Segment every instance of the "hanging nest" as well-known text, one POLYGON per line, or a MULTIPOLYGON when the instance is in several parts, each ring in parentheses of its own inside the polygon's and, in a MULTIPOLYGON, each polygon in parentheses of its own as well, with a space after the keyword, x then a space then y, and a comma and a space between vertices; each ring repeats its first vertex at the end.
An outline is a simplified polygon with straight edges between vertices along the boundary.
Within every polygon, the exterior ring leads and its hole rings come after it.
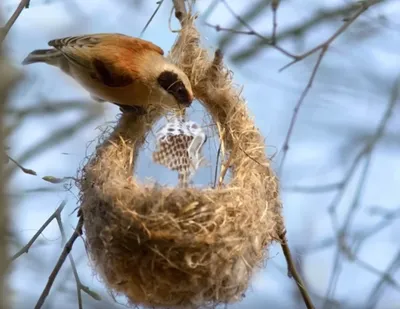
POLYGON ((152 307, 177 308, 193 308, 234 302, 240 300, 248 287, 251 276, 260 267, 267 256, 267 247, 272 241, 279 240, 279 234, 283 226, 278 190, 278 183, 265 152, 264 140, 248 113, 245 102, 232 84, 231 75, 222 63, 222 57, 218 52, 212 60, 206 51, 199 46, 199 34, 194 26, 194 17, 189 16, 169 56, 189 77, 196 97, 210 113, 218 127, 222 149, 221 183, 215 189, 172 188, 140 184, 132 175, 140 149, 143 145, 147 134, 157 120, 162 116, 162 112, 154 110, 142 117, 127 113, 122 115, 117 126, 107 139, 100 145, 83 170, 79 182, 81 193, 81 206, 88 249, 97 271, 112 292, 126 295, 132 304, 152 307), (229 185, 221 184, 228 167, 232 175, 229 185))

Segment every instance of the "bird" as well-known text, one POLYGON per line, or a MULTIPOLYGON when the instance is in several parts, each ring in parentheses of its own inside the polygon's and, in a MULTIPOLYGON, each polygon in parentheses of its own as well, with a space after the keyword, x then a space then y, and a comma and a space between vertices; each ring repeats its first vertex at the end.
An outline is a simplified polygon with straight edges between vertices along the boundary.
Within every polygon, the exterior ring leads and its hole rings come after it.
POLYGON ((35 63, 44 63, 57 67, 78 82, 90 95, 96 102, 108 102, 118 105, 122 111, 128 111, 140 113, 145 113, 150 105, 163 106, 167 108, 178 109, 189 107, 194 99, 192 87, 188 77, 183 71, 165 57, 163 50, 152 42, 118 33, 100 33, 66 37, 52 40, 47 43, 52 48, 33 50, 22 62, 23 66, 35 63))

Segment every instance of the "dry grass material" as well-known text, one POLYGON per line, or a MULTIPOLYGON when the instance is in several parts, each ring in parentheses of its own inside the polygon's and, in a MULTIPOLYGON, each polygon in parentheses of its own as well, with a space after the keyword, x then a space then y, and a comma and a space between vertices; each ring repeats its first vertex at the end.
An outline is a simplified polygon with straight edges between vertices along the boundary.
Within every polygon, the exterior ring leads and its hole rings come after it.
POLYGON ((196 98, 202 102, 218 125, 223 146, 223 162, 231 168, 232 178, 228 185, 220 185, 216 189, 174 188, 140 184, 132 175, 138 153, 144 142, 148 131, 163 113, 156 110, 149 112, 146 116, 122 115, 114 131, 98 148, 83 170, 80 180, 81 198, 81 208, 89 252, 96 268, 111 291, 126 295, 132 304, 168 308, 183 308, 212 307, 221 303, 230 303, 240 300, 248 287, 251 275, 261 267, 267 255, 268 244, 278 239, 283 227, 277 180, 266 157, 264 140, 248 113, 245 102, 232 84, 231 75, 222 63, 222 56, 217 52, 213 60, 199 44, 199 34, 194 26, 194 18, 190 17, 183 28, 169 56, 189 76, 196 98))

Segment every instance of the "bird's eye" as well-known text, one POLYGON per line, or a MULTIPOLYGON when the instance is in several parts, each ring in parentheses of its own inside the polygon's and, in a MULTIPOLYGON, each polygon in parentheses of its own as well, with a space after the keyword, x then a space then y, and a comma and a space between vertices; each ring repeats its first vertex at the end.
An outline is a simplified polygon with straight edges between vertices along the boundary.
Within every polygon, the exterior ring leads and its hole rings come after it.
POLYGON ((178 91, 179 94, 184 94, 185 92, 185 88, 181 87, 179 87, 177 91, 178 91))

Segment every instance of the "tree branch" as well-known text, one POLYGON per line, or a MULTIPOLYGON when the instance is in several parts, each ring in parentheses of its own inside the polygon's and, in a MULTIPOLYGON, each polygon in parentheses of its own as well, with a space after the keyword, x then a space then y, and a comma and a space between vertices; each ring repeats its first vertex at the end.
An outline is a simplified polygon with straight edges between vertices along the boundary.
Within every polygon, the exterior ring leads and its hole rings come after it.
MULTIPOLYGON (((388 123, 393 113, 393 109, 398 101, 400 94, 400 76, 396 78, 396 79, 393 85, 390 100, 382 118, 374 134, 370 140, 358 154, 344 177, 343 186, 339 192, 335 195, 328 209, 330 214, 333 229, 336 231, 336 238, 338 246, 335 254, 334 263, 326 295, 326 300, 331 298, 331 294, 333 294, 342 269, 341 264, 341 252, 350 259, 354 257, 354 254, 346 241, 346 235, 357 211, 360 205, 359 200, 363 190, 370 164, 371 156, 377 144, 382 137, 386 129, 388 123), (351 179, 360 163, 364 158, 366 161, 360 176, 354 197, 352 203, 341 228, 338 227, 337 208, 351 179)), ((323 308, 329 306, 326 301, 323 308)))
MULTIPOLYGON (((87 294, 92 297, 96 300, 100 300, 101 299, 99 295, 91 290, 88 286, 84 285, 81 281, 76 267, 76 265, 71 252, 71 254, 68 255, 72 269, 73 273, 76 283, 77 293, 78 305, 79 309, 83 309, 82 299, 82 295, 81 291, 85 292, 87 294)), ((65 231, 62 223, 61 216, 57 216, 56 218, 62 237, 63 241, 63 245, 65 243, 66 239, 65 231)))
POLYGON ((182 26, 184 23, 184 21, 187 16, 187 12, 185 4, 185 0, 172 0, 175 11, 175 16, 180 22, 182 26))
POLYGON ((17 8, 6 24, 1 30, 0 37, 0 43, 2 43, 10 30, 20 15, 24 9, 24 8, 28 8, 30 3, 30 0, 21 0, 17 8))
POLYGON ((83 217, 81 216, 77 224, 76 228, 74 232, 68 241, 65 245, 63 250, 52 272, 49 277, 48 281, 34 309, 40 309, 43 305, 58 274, 67 257, 72 249, 73 245, 76 240, 82 233, 83 221, 83 217))
MULTIPOLYGON (((330 9, 320 11, 311 18, 300 24, 289 28, 286 30, 279 33, 276 37, 276 41, 281 41, 292 37, 296 37, 301 35, 308 31, 325 22, 333 19, 348 13, 354 9, 355 4, 352 1, 349 5, 342 7, 337 7, 330 9)), ((262 47, 268 46, 270 40, 264 36, 261 37, 252 44, 232 56, 232 60, 235 62, 240 61, 245 61, 249 59, 254 56, 262 50, 262 47)), ((385 0, 376 0, 372 1, 366 1, 370 3, 369 6, 383 2, 385 0)), ((364 5, 361 0, 359 5, 364 5)))
POLYGON ((288 244, 286 236, 286 230, 284 230, 282 234, 280 236, 281 245, 288 267, 288 273, 289 277, 293 277, 296 283, 300 293, 307 308, 308 309, 315 309, 310 296, 304 283, 299 273, 296 268, 295 263, 292 257, 288 244))
POLYGON ((298 101, 296 104, 290 123, 288 131, 283 145, 282 152, 282 157, 279 169, 278 175, 282 177, 283 170, 289 148, 289 144, 292 136, 294 127, 301 107, 307 94, 312 86, 314 80, 318 69, 331 43, 345 31, 355 20, 371 6, 379 2, 379 0, 371 0, 360 3, 360 8, 354 13, 352 17, 348 18, 344 24, 330 37, 324 42, 320 44, 308 51, 300 55, 297 55, 295 59, 287 65, 283 67, 280 71, 308 57, 318 51, 321 51, 316 62, 309 80, 298 101))
POLYGON ((58 217, 59 217, 66 204, 66 201, 63 201, 55 211, 45 222, 40 228, 34 235, 28 243, 11 257, 10 262, 14 261, 22 255, 29 252, 29 250, 35 242, 37 239, 43 232, 52 221, 58 217))

